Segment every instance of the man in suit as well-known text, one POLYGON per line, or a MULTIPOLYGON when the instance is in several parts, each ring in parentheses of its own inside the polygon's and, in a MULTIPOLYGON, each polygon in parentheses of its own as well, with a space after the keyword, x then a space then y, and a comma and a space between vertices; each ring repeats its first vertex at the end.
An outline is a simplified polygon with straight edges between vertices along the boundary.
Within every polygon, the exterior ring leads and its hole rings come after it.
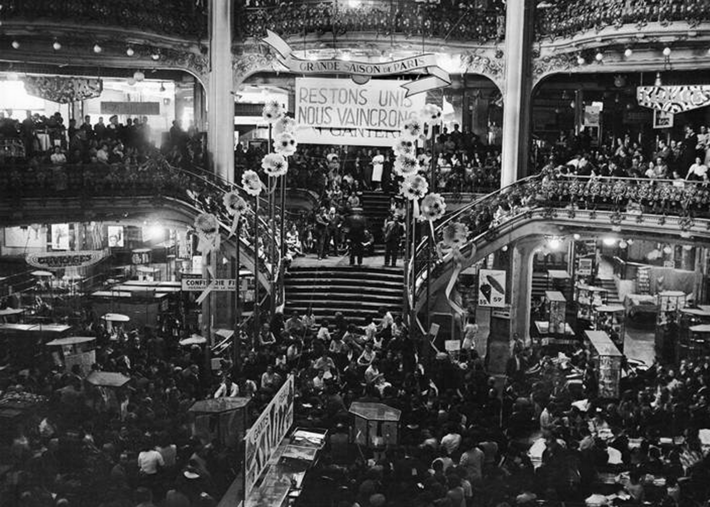
POLYGON ((363 252, 364 248, 363 244, 366 240, 366 235, 367 225, 366 220, 360 207, 354 207, 350 215, 345 220, 344 226, 349 244, 350 266, 354 266, 357 260, 357 265, 361 267, 363 260, 363 252))
POLYGON ((391 259, 391 266, 395 268, 401 236, 403 231, 403 227, 397 216, 392 213, 385 223, 384 230, 385 256, 384 265, 388 267, 391 259))

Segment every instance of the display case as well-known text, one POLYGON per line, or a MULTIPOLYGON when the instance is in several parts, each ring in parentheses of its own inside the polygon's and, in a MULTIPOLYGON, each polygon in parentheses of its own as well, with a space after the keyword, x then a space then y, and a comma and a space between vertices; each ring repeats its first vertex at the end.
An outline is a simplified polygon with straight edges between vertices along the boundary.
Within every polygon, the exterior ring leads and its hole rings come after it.
POLYGON ((565 334, 566 314, 566 306, 567 302, 562 293, 558 291, 546 291, 546 311, 548 327, 547 334, 565 334))
POLYGON ((603 331, 586 331, 586 344, 590 352, 592 360, 594 364, 598 381, 598 395, 601 398, 612 399, 619 397, 619 392, 621 376, 623 354, 617 348, 607 333, 603 331))
POLYGON ((655 340, 655 348, 657 357, 666 362, 670 363, 676 361, 676 354, 679 343, 680 325, 681 315, 687 299, 686 294, 680 291, 665 291, 660 293, 656 296, 658 309, 656 321, 655 340))
POLYGON ((625 336, 625 318, 626 310, 623 305, 602 305, 594 308, 594 330, 606 332, 619 350, 623 352, 625 336))
POLYGON ((608 292, 606 288, 591 286, 583 284, 576 284, 576 291, 577 318, 591 322, 594 320, 594 308, 600 306, 605 305, 607 302, 608 292))

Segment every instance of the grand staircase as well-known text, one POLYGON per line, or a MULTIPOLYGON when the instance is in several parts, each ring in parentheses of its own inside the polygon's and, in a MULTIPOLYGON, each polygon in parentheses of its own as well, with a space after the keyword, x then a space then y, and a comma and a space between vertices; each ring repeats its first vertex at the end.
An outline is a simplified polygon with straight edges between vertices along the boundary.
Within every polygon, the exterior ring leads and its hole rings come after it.
POLYGON ((379 308, 384 307, 394 314, 401 314, 403 295, 403 273, 401 268, 375 268, 369 267, 355 268, 347 266, 326 268, 314 267, 291 267, 285 279, 286 305, 285 310, 286 316, 295 311, 302 315, 311 308, 317 322, 325 318, 332 320, 337 312, 342 312, 346 319, 358 326, 366 325, 369 317, 379 317, 379 308))

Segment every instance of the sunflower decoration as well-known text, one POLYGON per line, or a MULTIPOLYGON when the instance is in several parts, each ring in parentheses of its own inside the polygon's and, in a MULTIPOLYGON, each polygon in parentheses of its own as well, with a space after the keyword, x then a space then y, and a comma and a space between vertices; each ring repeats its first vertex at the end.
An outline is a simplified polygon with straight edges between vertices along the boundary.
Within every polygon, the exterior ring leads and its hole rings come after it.
POLYGON ((244 198, 241 197, 237 191, 232 191, 225 194, 223 198, 223 202, 228 214, 232 215, 233 219, 232 226, 230 230, 229 238, 235 233, 242 214, 246 212, 249 208, 244 198))
POLYGON ((420 168, 418 160, 413 154, 404 154, 398 156, 395 161, 393 167, 394 170, 397 175, 405 178, 409 178, 417 174, 420 168))
POLYGON ((437 193, 429 193, 423 199, 420 207, 421 213, 420 220, 426 220, 433 224, 433 222, 443 217, 446 209, 446 204, 443 196, 437 193))
POLYGON ((288 162, 282 153, 271 153, 264 156, 262 160, 262 167, 267 175, 270 177, 279 177, 285 175, 288 170, 288 162))
POLYGON ((423 198, 428 193, 428 183, 426 179, 419 175, 414 175, 413 177, 405 179, 400 188, 401 195, 412 201, 418 202, 418 200, 423 198))
POLYGON ((274 131, 275 135, 279 135, 285 133, 295 134, 297 127, 296 120, 286 115, 284 115, 274 123, 274 131))
POLYGON ((295 154, 297 147, 297 142, 295 137, 292 133, 284 132, 274 137, 274 150, 285 157, 295 154))
POLYGON ((443 116, 443 110, 438 106, 434 104, 426 104, 423 109, 421 115, 424 121, 430 125, 438 125, 442 122, 443 116))
POLYGON ((282 104, 275 100, 269 100, 264 106, 262 113, 262 117, 267 123, 272 124, 279 120, 283 117, 284 113, 284 109, 282 104))
POLYGON ((399 137, 393 146, 393 150, 396 156, 407 155, 413 155, 415 151, 415 146, 414 141, 408 138, 399 137))
POLYGON ((424 127, 423 123, 420 118, 416 116, 412 116, 404 123, 403 128, 402 134, 404 137, 414 141, 420 138, 423 134, 424 127))
POLYGON ((263 189, 263 185, 259 176, 254 170, 248 170, 243 173, 242 178, 242 186, 247 193, 252 196, 259 196, 263 189))
POLYGON ((469 229, 466 224, 459 222, 453 222, 446 225, 443 230, 443 246, 452 249, 459 249, 464 245, 468 238, 469 234, 469 229))
POLYGON ((219 223, 215 215, 208 213, 202 213, 195 218, 194 227, 199 239, 198 250, 204 253, 208 253, 219 248, 220 241, 219 228, 219 223))

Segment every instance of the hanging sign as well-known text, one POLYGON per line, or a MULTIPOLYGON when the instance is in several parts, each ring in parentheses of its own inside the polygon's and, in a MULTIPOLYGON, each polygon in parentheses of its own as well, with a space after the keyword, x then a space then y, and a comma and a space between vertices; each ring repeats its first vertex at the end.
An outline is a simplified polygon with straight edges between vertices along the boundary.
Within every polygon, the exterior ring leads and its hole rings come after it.
POLYGON ((406 97, 447 86, 451 83, 448 73, 439 67, 434 54, 426 53, 389 62, 361 62, 330 59, 312 61, 293 56, 291 46, 273 31, 267 30, 267 38, 261 39, 276 51, 278 60, 281 64, 294 73, 303 74, 348 74, 355 83, 360 84, 367 83, 371 77, 406 74, 418 71, 428 74, 427 77, 411 82, 399 83, 406 90, 406 97))
POLYGON ((653 124, 653 128, 656 129, 672 128, 674 125, 674 113, 654 109, 653 124))
POLYGON ((710 85, 681 85, 679 86, 643 86, 637 87, 637 100, 639 105, 671 113, 679 113, 710 105, 710 85))
POLYGON ((425 94, 407 98, 405 90, 400 86, 402 81, 386 80, 371 80, 366 84, 358 85, 347 79, 296 78, 296 105, 295 118, 298 125, 297 137, 301 143, 315 144, 373 146, 384 146, 391 147, 399 136, 402 129, 407 120, 423 108, 425 104, 425 94))
POLYGON ((268 464, 279 445, 293 424, 294 406, 294 378, 291 374, 284 384, 246 434, 245 441, 245 486, 244 495, 245 499, 249 499, 250 494, 261 474, 268 464))
POLYGON ((56 252, 39 253, 37 254, 27 254, 26 261, 29 265, 40 268, 54 270, 62 269, 70 267, 84 267, 95 264, 106 256, 106 251, 97 251, 56 252))
POLYGON ((506 272, 502 270, 495 270, 479 269, 478 300, 478 307, 505 307, 505 300, 506 272))

